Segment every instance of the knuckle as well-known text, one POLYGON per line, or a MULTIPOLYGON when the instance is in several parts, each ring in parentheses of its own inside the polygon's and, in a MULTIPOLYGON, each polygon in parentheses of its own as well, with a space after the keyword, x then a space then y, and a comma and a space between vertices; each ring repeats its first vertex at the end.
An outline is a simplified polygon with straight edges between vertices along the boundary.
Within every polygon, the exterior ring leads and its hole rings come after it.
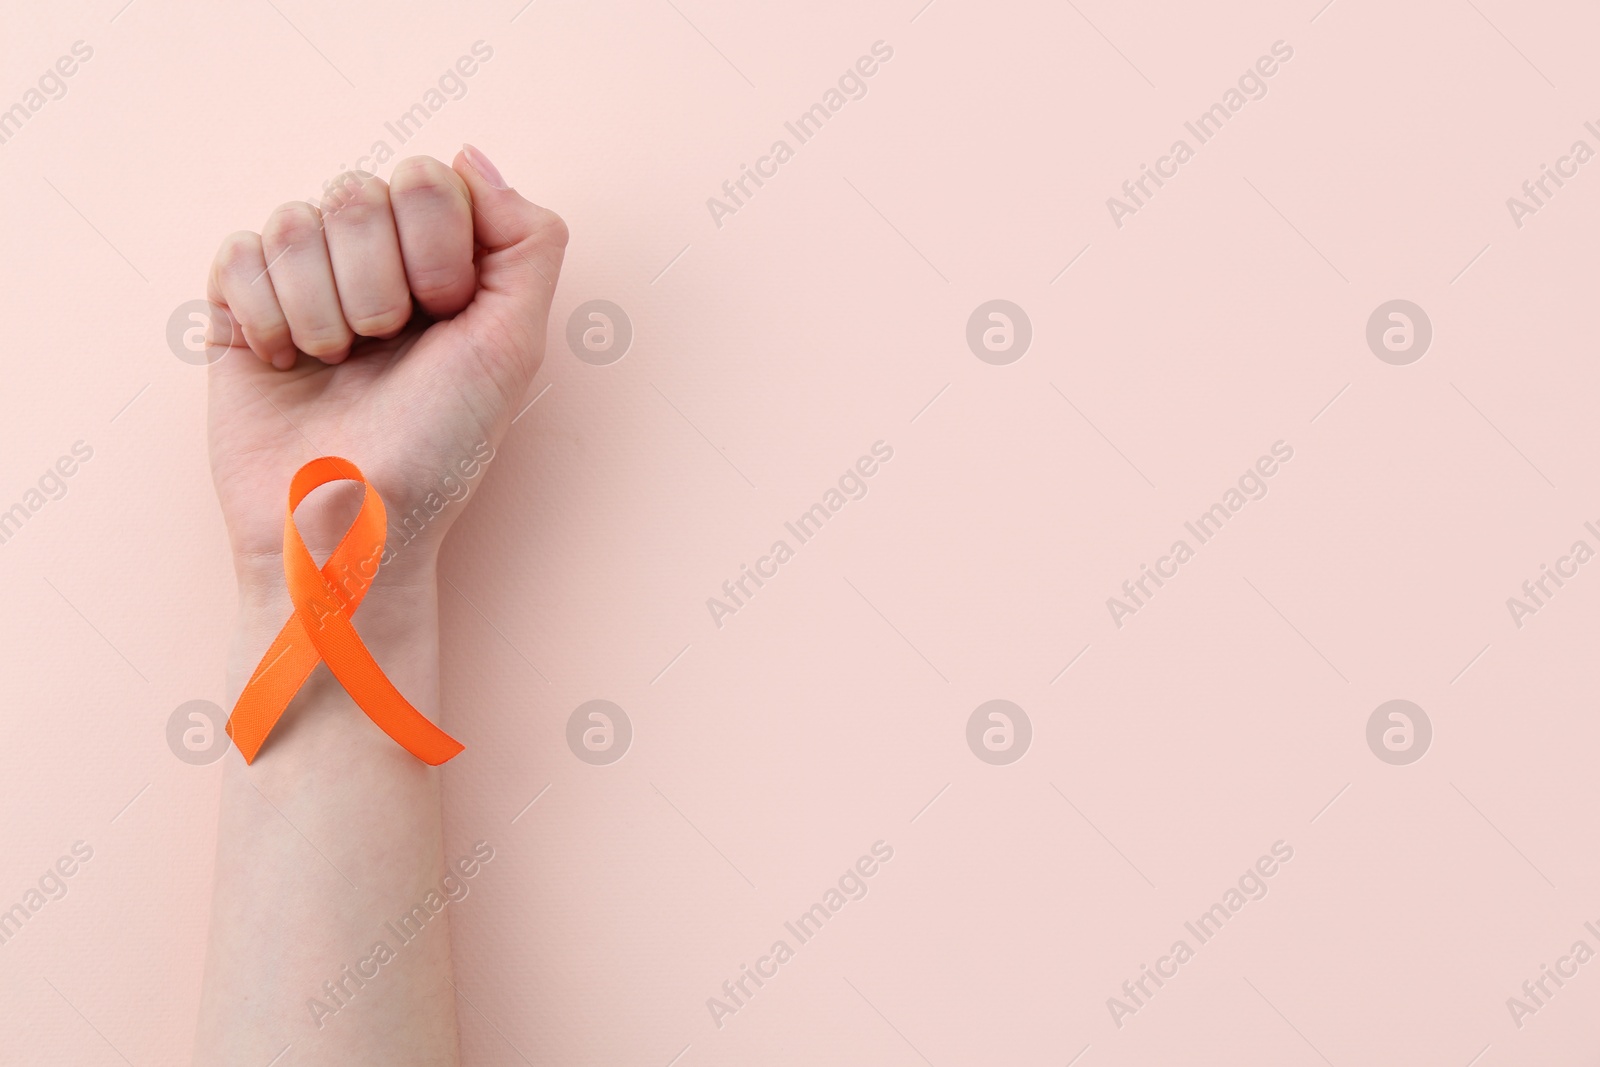
POLYGON ((281 317, 248 316, 240 319, 240 325, 255 349, 267 353, 292 345, 292 338, 288 325, 281 317))
POLYGON ((280 343, 288 340, 289 326, 275 303, 268 305, 250 301, 242 301, 238 307, 230 307, 229 311, 253 339, 258 338, 268 343, 280 343))
POLYGON ((322 205, 322 213, 325 219, 345 218, 349 221, 363 221, 371 216, 377 210, 386 209, 388 204, 387 185, 379 179, 365 172, 348 171, 335 178, 326 189, 322 205))
POLYGON ((421 298, 451 296, 467 288, 471 280, 471 270, 469 264, 416 268, 407 268, 408 283, 412 292, 421 298))
POLYGON ((410 318, 411 310, 409 306, 389 309, 369 315, 350 317, 349 324, 355 333, 362 336, 375 337, 384 337, 397 332, 404 327, 410 318))
POLYGON ((296 347, 308 355, 319 358, 335 355, 349 347, 350 337, 342 325, 338 327, 328 327, 309 330, 298 331, 294 334, 296 347))
POLYGON ((564 219, 557 213, 548 209, 535 206, 530 230, 532 238, 536 243, 544 246, 563 249, 567 246, 570 236, 569 228, 564 219))
POLYGON ((237 231, 224 238, 216 255, 217 266, 226 274, 240 274, 252 267, 261 256, 261 238, 255 233, 248 231, 237 231))
POLYGON ((454 188, 451 179, 455 173, 437 160, 424 156, 414 156, 401 161, 396 167, 391 179, 391 189, 396 196, 449 192, 454 188))
POLYGON ((282 321, 262 322, 254 322, 241 319, 239 323, 244 337, 250 348, 259 355, 269 358, 281 350, 294 347, 286 325, 282 321))
POLYGON ((281 245, 289 245, 319 239, 322 225, 322 215, 318 209, 306 202, 295 201, 283 204, 274 210, 262 232, 264 242, 281 245))

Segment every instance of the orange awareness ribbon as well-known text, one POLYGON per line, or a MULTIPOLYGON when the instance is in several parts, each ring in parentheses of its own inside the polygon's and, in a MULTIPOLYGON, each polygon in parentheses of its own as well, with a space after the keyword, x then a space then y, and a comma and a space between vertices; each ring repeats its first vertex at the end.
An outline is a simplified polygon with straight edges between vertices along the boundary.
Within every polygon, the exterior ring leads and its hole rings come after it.
POLYGON ((285 527, 283 556, 287 584, 294 610, 242 691, 227 724, 227 732, 250 764, 280 717, 319 662, 324 662, 365 714, 399 744, 428 765, 439 765, 461 752, 464 747, 419 712, 398 691, 372 657, 350 621, 377 572, 386 537, 387 515, 379 494, 352 462, 332 456, 312 460, 297 471, 291 482, 285 527), (295 509, 316 487, 338 480, 358 481, 364 488, 363 502, 350 528, 320 571, 293 522, 295 509))

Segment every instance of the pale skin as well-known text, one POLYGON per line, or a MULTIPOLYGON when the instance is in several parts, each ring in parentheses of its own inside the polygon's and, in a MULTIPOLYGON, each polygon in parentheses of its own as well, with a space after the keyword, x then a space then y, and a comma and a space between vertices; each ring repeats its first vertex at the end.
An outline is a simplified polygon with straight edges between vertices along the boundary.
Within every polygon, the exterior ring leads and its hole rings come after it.
MULTIPOLYGON (((214 481, 228 530, 238 583, 239 609, 227 671, 227 700, 233 702, 291 612, 283 568, 283 524, 291 475, 318 455, 339 455, 358 465, 393 516, 410 512, 504 435, 542 359, 548 314, 568 235, 562 219, 513 191, 483 154, 468 146, 448 165, 423 156, 400 162, 387 183, 368 175, 345 175, 319 211, 305 203, 284 204, 261 229, 225 238, 208 277, 213 342, 227 348, 209 374, 209 438, 214 481)), ((194 1063, 207 1067, 266 1064, 288 1046, 281 1065, 457 1065, 457 995, 451 963, 448 904, 404 947, 384 927, 424 899, 461 857, 444 853, 440 782, 451 766, 429 767, 400 747, 364 715, 325 667, 316 669, 250 766, 233 750, 225 757, 209 942, 194 1063), (360 987, 346 979, 335 1014, 312 1012, 310 998, 333 1004, 323 985, 370 956, 380 939, 398 952, 360 987)), ((438 554, 444 535, 474 497, 442 509, 379 573, 352 620, 376 660, 412 706, 441 725, 439 687, 438 554)), ((362 490, 347 481, 316 490, 295 515, 313 557, 324 560, 354 515, 362 490)), ((454 850, 470 856, 476 836, 454 850)))

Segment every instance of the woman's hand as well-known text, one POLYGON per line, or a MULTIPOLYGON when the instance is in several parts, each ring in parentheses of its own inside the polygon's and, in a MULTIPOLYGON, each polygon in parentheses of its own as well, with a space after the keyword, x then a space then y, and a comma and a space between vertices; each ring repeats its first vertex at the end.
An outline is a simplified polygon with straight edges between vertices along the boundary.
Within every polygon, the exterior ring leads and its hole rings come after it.
MULTIPOLYGON (((470 479, 502 436, 542 359, 547 318, 568 235, 562 219, 510 190, 493 165, 469 145, 448 166, 425 156, 399 162, 389 184, 369 175, 345 174, 319 210, 304 202, 285 203, 273 212, 260 233, 237 232, 224 240, 209 273, 208 298, 216 307, 209 340, 229 348, 211 367, 209 436, 213 472, 243 589, 282 586, 282 528, 288 483, 297 467, 317 455, 339 455, 357 464, 387 504, 392 528, 422 528, 401 567, 407 573, 430 570, 439 542, 460 508, 436 508, 445 487, 470 479)), ((327 555, 354 511, 330 506, 326 490, 296 517, 315 556, 327 555)))

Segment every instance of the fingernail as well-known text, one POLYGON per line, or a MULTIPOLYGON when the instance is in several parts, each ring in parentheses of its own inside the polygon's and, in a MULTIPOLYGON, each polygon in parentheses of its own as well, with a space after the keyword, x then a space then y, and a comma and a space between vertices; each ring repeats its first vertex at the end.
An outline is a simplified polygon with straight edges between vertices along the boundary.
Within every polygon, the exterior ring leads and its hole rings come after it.
POLYGON ((506 191, 509 187, 494 164, 476 148, 469 144, 464 144, 463 149, 470 163, 493 188, 506 191))

